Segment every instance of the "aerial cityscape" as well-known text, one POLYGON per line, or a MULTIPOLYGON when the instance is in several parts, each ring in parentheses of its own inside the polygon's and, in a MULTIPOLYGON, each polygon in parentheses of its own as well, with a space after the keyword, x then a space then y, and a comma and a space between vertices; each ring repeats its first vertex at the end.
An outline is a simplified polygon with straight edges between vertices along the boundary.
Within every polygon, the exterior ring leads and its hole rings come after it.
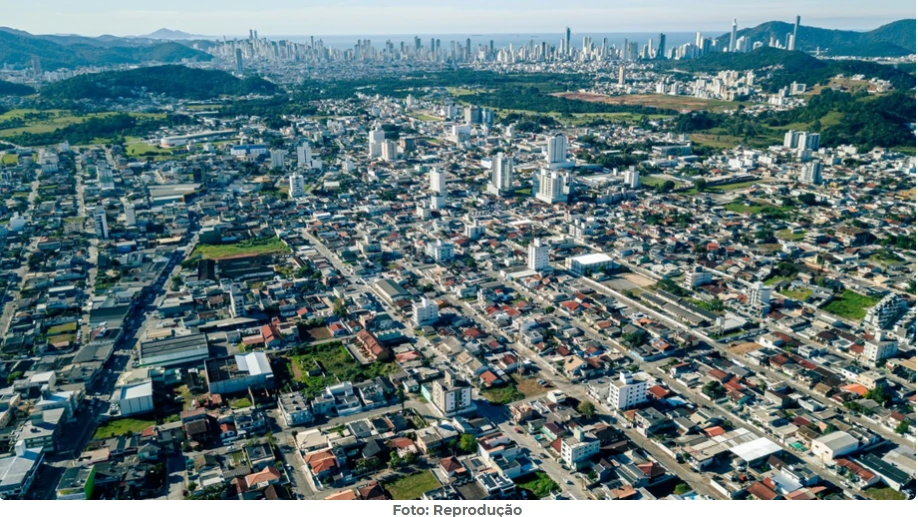
MULTIPOLYGON (((916 400, 916 19, 857 24, 860 30, 810 25, 806 3, 775 20, 753 23, 724 10, 700 30, 632 29, 610 19, 610 29, 580 31, 562 18, 556 32, 478 33, 417 28, 417 34, 327 35, 235 28, 235 35, 210 34, 206 24, 161 29, 139 37, 75 26, 66 33, 0 27, 0 500, 906 500, 915 498, 916 400)), ((861 7, 872 21, 886 13, 883 5, 861 7)))

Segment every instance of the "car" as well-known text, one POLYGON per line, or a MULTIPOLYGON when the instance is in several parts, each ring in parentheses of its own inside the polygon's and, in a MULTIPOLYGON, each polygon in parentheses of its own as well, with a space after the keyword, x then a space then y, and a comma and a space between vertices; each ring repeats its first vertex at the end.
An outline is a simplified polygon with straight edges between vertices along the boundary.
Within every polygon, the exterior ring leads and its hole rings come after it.
POLYGON ((231 452, 236 450, 236 446, 235 445, 231 445, 226 448, 227 452, 231 452))

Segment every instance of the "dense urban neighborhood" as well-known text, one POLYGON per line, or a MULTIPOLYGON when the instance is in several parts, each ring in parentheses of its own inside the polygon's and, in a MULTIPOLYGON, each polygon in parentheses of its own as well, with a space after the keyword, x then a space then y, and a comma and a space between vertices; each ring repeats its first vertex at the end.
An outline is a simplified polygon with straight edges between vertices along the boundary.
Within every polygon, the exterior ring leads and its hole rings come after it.
POLYGON ((915 494, 916 270, 915 47, 878 56, 824 54, 797 39, 799 19, 768 39, 750 29, 668 45, 663 33, 648 42, 572 40, 502 45, 452 41, 373 42, 338 49, 313 38, 299 42, 262 38, 183 42, 174 59, 138 57, 138 62, 43 61, 39 56, 0 68, 0 499, 486 500, 490 499, 719 500, 912 499, 915 494))

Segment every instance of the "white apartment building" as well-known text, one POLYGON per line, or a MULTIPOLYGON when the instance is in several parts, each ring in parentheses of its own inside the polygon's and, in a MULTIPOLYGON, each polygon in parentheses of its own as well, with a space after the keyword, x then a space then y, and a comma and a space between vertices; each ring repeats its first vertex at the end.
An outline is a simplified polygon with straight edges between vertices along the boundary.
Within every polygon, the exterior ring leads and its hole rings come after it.
POLYGON ((647 385, 646 381, 634 378, 630 372, 621 372, 618 380, 610 384, 610 390, 607 402, 610 409, 624 410, 644 404, 647 400, 647 385))
POLYGON ((427 243, 427 254, 437 262, 445 262, 453 259, 454 255, 454 247, 452 242, 438 239, 436 241, 427 243))
POLYGON ((429 174, 430 182, 430 191, 441 194, 446 192, 446 178, 445 173, 438 168, 435 167, 431 169, 429 174))
POLYGON ((550 249, 548 245, 543 243, 538 237, 531 242, 528 248, 528 268, 537 271, 542 271, 549 268, 549 253, 550 249))
POLYGON ((288 182, 289 188, 288 193, 289 197, 294 199, 300 197, 302 197, 306 195, 304 176, 298 173, 293 173, 288 178, 288 182))
POLYGON ((572 436, 564 438, 561 443, 561 457, 563 462, 567 465, 575 468, 600 452, 600 442, 594 434, 583 430, 582 428, 575 428, 572 436))
POLYGON ((439 318, 438 310, 438 306, 429 299, 425 297, 413 305, 413 309, 412 320, 415 327, 419 327, 432 324, 437 322, 439 318))

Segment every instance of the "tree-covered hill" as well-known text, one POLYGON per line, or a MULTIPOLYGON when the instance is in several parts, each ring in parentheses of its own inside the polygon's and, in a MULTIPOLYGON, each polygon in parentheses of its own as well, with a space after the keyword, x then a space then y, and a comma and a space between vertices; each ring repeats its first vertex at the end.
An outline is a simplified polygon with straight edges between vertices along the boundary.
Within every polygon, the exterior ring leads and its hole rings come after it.
MULTIPOLYGON (((884 25, 871 31, 863 32, 843 30, 833 30, 801 25, 798 30, 796 50, 807 52, 821 51, 833 56, 888 57, 903 56, 915 53, 916 19, 904 19, 884 25)), ((737 38, 744 36, 755 42, 760 42, 767 46, 772 38, 784 44, 788 33, 793 33, 793 24, 784 22, 772 21, 738 31, 737 38)), ((729 44, 730 34, 724 34, 717 39, 717 47, 724 47, 729 44)))
POLYGON ((0 96, 22 96, 34 94, 35 90, 31 86, 9 82, 0 80, 0 96))
POLYGON ((250 78, 240 79, 222 71, 196 69, 178 65, 165 65, 161 66, 139 68, 130 70, 81 75, 51 84, 41 90, 41 98, 49 100, 77 100, 84 99, 97 100, 121 98, 136 98, 147 94, 162 95, 173 98, 192 99, 208 99, 225 95, 238 96, 253 94, 272 94, 278 91, 278 87, 271 82, 258 78, 250 78))
POLYGON ((150 62, 176 63, 187 59, 197 61, 209 61, 213 57, 206 53, 175 42, 135 43, 124 39, 110 43, 97 42, 89 38, 69 37, 59 37, 57 41, 2 27, 0 31, 0 64, 19 66, 31 66, 33 56, 38 57, 44 70, 55 70, 61 68, 75 68, 83 66, 99 66, 123 64, 138 64, 150 62), (64 44, 67 40, 73 43, 64 44))

